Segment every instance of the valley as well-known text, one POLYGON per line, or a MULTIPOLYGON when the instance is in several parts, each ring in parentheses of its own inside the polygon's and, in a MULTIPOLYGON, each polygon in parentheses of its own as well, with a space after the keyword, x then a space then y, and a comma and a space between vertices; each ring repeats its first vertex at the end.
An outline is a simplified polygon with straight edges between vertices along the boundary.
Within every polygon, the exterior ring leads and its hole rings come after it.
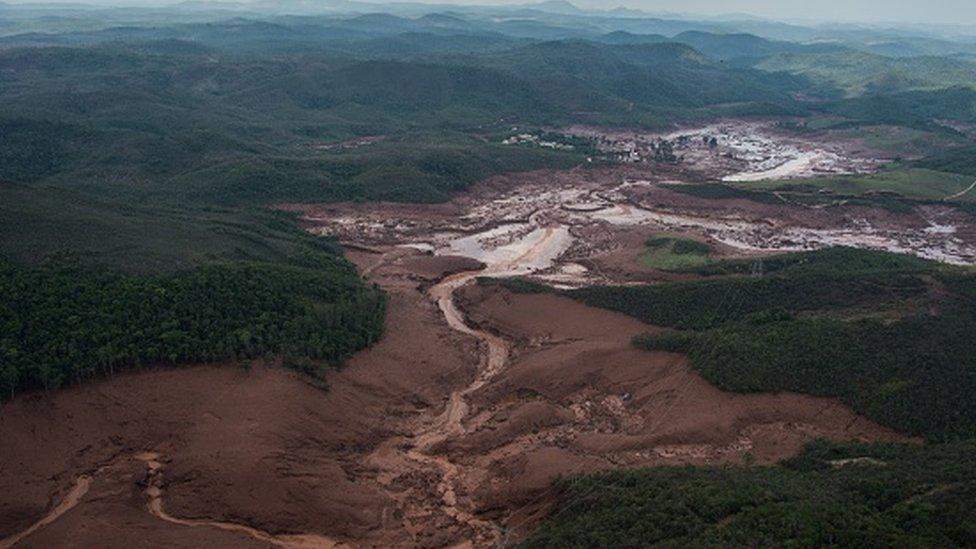
POLYGON ((976 86, 976 36, 959 8, 952 25, 922 24, 890 4, 884 24, 834 21, 826 3, 808 6, 825 20, 813 26, 758 17, 659 13, 629 8, 582 7, 565 2, 470 4, 330 0, 92 5, 0 2, 0 549, 188 547, 378 548, 755 547, 976 547, 976 86))
MULTIPOLYGON (((812 208, 779 200, 757 202, 744 198, 701 198, 680 191, 712 176, 678 164, 635 164, 585 170, 536 172, 488 179, 444 205, 368 204, 286 205, 312 233, 338 237, 364 276, 391 296, 385 336, 377 345, 352 357, 342 371, 329 375, 326 393, 305 383, 300 377, 259 363, 252 371, 204 366, 130 374, 45 396, 27 396, 4 406, 0 437, 29 436, 50 455, 70 458, 71 470, 61 471, 59 460, 28 463, 28 453, 3 455, 3 516, 23 518, 4 524, 4 547, 23 541, 54 548, 59 538, 112 547, 126 540, 86 526, 97 516, 129 531, 146 530, 182 544, 297 547, 490 545, 518 541, 540 523, 555 499, 549 479, 627 467, 777 463, 813 440, 906 441, 912 439, 860 416, 835 399, 792 394, 737 394, 722 392, 698 375, 684 355, 633 348, 631 339, 656 327, 556 295, 519 293, 478 282, 482 277, 525 277, 560 288, 686 280, 696 275, 652 269, 640 263, 645 240, 660 232, 709 243, 713 258, 761 258, 773 253, 838 245, 899 252, 966 266, 975 262, 972 220, 947 206, 922 205, 903 215, 864 205, 812 208), (122 422, 82 411, 131 409, 122 422), (205 387, 220 392, 206 399, 194 395, 205 387)), ((736 160, 745 174, 794 161, 759 154, 736 160)), ((846 165, 871 165, 867 159, 847 161, 846 165)))

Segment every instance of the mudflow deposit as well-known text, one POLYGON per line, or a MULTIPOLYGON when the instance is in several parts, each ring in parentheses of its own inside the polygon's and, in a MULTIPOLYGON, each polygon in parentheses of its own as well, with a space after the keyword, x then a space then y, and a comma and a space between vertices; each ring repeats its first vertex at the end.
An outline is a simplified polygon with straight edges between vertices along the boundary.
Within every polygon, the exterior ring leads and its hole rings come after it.
MULTIPOLYGON (((123 547, 143 544, 216 547, 483 546, 514 541, 537 525, 552 500, 551 477, 620 467, 739 463, 747 458, 766 464, 793 455, 809 439, 902 440, 899 435, 857 415, 835 400, 791 394, 739 395, 720 392, 694 373, 684 356, 634 349, 630 338, 657 328, 550 294, 526 295, 475 283, 477 277, 527 276, 562 288, 604 283, 630 284, 683 278, 641 266, 646 238, 665 231, 711 243, 719 257, 740 257, 837 245, 889 250, 960 264, 976 263, 976 233, 967 218, 944 206, 925 206, 903 214, 859 206, 820 208, 732 199, 706 200, 675 191, 675 185, 721 179, 732 181, 871 171, 879 161, 850 154, 843 146, 778 141, 763 129, 715 126, 687 132, 677 147, 682 163, 629 163, 577 171, 531 173, 491 179, 446 204, 423 206, 395 204, 289 205, 315 234, 338 236, 364 275, 391 295, 385 338, 331 375, 325 392, 271 363, 248 370, 215 365, 133 373, 47 395, 28 395, 5 406, 0 429, 6 448, 0 468, 0 547, 123 547)), ((602 134, 603 146, 640 158, 641 139, 602 134)))

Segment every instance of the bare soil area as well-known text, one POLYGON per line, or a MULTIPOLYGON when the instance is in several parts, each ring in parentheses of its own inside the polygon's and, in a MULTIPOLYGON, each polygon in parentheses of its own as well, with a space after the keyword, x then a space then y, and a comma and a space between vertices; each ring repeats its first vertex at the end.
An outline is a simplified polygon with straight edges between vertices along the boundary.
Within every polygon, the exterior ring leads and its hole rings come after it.
POLYGON ((828 136, 826 132, 802 135, 782 129, 778 124, 784 120, 726 120, 702 127, 689 127, 665 133, 648 133, 628 131, 614 131, 584 126, 574 126, 563 130, 568 134, 595 139, 600 151, 613 155, 622 162, 636 163, 672 156, 692 170, 712 178, 733 182, 756 181, 768 179, 796 179, 828 174, 837 175, 875 172, 888 158, 878 151, 870 151, 860 143, 828 136))
POLYGON ((682 355, 640 351, 630 344, 632 337, 650 330, 648 326, 623 315, 587 307, 566 298, 544 294, 515 294, 497 287, 468 286, 459 297, 471 321, 515 344, 506 372, 471 396, 472 418, 465 433, 444 448, 474 471, 470 483, 487 508, 510 514, 507 524, 516 531, 532 525, 531 517, 545 504, 549 479, 556 475, 575 474, 609 468, 687 464, 771 463, 793 455, 811 439, 903 440, 895 433, 858 416, 836 401, 793 394, 763 395, 739 395, 721 392, 696 374, 682 355))
MULTIPOLYGON (((328 392, 320 390, 280 367, 256 366, 248 373, 233 365, 188 367, 130 374, 50 394, 30 394, 3 405, 0 415, 0 547, 17 540, 18 547, 117 546, 247 547, 251 546, 328 547, 352 539, 359 545, 390 546, 419 544, 438 546, 467 534, 451 531, 453 520, 443 515, 439 499, 431 496, 439 471, 425 463, 387 463, 382 455, 385 445, 407 444, 421 425, 442 412, 452 388, 467 385, 478 369, 478 343, 446 327, 436 305, 418 290, 416 280, 398 275, 385 285, 392 296, 384 341, 353 358, 342 371, 330 376, 328 392), (70 509, 22 539, 12 538, 58 507, 80 478, 90 485, 70 509)), ((430 274, 430 265, 418 270, 430 274)))
POLYGON ((560 287, 670 279, 672 275, 643 269, 634 258, 641 254, 645 238, 662 232, 685 236, 710 243, 718 256, 760 256, 778 252, 811 250, 838 245, 903 253, 957 265, 976 265, 976 224, 973 217, 947 205, 930 204, 901 213, 859 205, 812 207, 777 201, 756 202, 744 198, 710 199, 679 192, 681 185, 698 181, 703 175, 671 165, 632 165, 577 171, 542 172, 490 179, 449 204, 437 206, 379 205, 374 211, 360 204, 286 205, 281 207, 301 213, 311 232, 336 236, 343 242, 357 246, 402 246, 439 255, 466 256, 490 265, 517 256, 547 229, 559 233, 549 254, 523 266, 521 274, 528 274, 560 287))
MULTIPOLYGON (((355 252, 353 258, 392 294, 387 337, 331 377, 326 393, 280 367, 258 365, 248 372, 232 365, 187 367, 131 374, 50 394, 27 395, 4 405, 0 425, 4 448, 0 464, 0 535, 24 547, 171 545, 225 547, 446 546, 464 542, 483 547, 530 529, 549 502, 548 485, 551 476, 626 466, 741 462, 746 454, 763 463, 789 456, 812 437, 898 440, 898 435, 858 417, 834 401, 793 395, 738 396, 721 393, 694 374, 681 356, 639 351, 630 346, 630 337, 649 328, 633 319, 552 296, 521 295, 465 284, 451 302, 466 321, 468 334, 446 324, 431 281, 470 264, 470 260, 436 258, 417 251, 394 248, 382 254, 355 252)), ((459 281, 457 273, 442 280, 459 281)))
POLYGON ((26 394, 0 407, 0 548, 79 546, 339 547, 343 546, 402 547, 488 546, 517 538, 535 525, 550 502, 550 477, 620 467, 691 464, 770 463, 791 455, 810 439, 905 440, 901 436, 860 417, 835 400, 790 394, 738 395, 723 393, 696 375, 683 356, 637 350, 630 343, 633 335, 655 329, 636 320, 552 295, 524 295, 472 284, 477 276, 530 276, 558 286, 673 280, 687 276, 655 271, 637 261, 647 237, 665 231, 710 243, 718 256, 746 256, 840 244, 900 251, 957 263, 976 263, 971 219, 936 205, 904 214, 854 207, 819 209, 736 200, 707 200, 676 192, 671 183, 705 176, 672 165, 631 165, 580 171, 535 173, 493 178, 447 204, 432 206, 389 204, 291 205, 312 232, 338 236, 365 277, 387 289, 391 298, 385 338, 330 376, 327 392, 274 365, 256 365, 249 372, 233 365, 199 366, 134 373, 49 394, 26 394))

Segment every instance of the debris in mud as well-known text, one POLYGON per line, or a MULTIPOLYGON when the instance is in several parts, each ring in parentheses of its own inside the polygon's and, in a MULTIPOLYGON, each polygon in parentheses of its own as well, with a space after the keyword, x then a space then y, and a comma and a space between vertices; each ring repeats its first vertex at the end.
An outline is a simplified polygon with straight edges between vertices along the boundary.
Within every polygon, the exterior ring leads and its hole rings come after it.
POLYGON ((691 170, 728 181, 755 181, 771 179, 794 179, 826 174, 859 174, 876 172, 882 163, 883 159, 858 157, 847 153, 845 145, 820 143, 775 131, 770 123, 734 121, 715 124, 706 127, 681 130, 665 134, 651 134, 616 132, 581 126, 570 127, 567 133, 597 140, 599 148, 604 152, 615 156, 619 162, 634 163, 656 162, 661 163, 679 163, 691 170))
MULTIPOLYGON (((388 205, 377 211, 361 206, 351 209, 329 207, 333 212, 304 211, 306 221, 314 226, 313 231, 361 246, 396 245, 447 255, 465 256, 485 263, 494 276, 532 275, 562 287, 617 282, 587 268, 595 255, 613 250, 615 228, 638 226, 707 238, 714 243, 743 254, 812 250, 832 246, 846 246, 910 254, 951 264, 976 264, 976 244, 965 237, 974 231, 958 231, 958 224, 972 225, 972 220, 953 214, 949 208, 922 207, 907 215, 884 214, 865 207, 808 208, 788 203, 757 204, 740 199, 707 199, 673 193, 674 170, 667 172, 667 178, 622 178, 611 171, 604 175, 596 170, 585 178, 560 173, 552 174, 551 180, 532 182, 504 190, 460 197, 448 209, 388 205), (608 238, 592 239, 590 227, 607 226, 608 238)), ((876 160, 852 158, 813 144, 780 144, 757 124, 719 125, 681 133, 684 148, 694 162, 684 168, 688 180, 700 177, 703 170, 729 179, 803 176, 818 172, 846 173, 872 170, 876 160), (738 153, 713 156, 724 147, 737 149, 738 153)))
POLYGON ((363 147, 370 146, 385 140, 386 136, 380 135, 378 136, 371 136, 361 137, 345 141, 333 143, 328 143, 313 145, 313 148, 321 150, 332 151, 357 149, 363 147))
POLYGON ((858 458, 853 458, 834 460, 828 462, 833 468, 840 468, 852 466, 869 466, 878 467, 885 466, 888 464, 882 460, 870 457, 860 457, 858 458))

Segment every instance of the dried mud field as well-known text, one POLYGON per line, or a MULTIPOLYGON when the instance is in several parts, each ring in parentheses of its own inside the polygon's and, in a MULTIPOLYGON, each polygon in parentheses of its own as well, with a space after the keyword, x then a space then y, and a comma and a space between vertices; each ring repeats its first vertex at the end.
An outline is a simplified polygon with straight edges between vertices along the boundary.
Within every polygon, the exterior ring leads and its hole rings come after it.
POLYGON ((689 276, 651 270, 639 261, 647 237, 664 231, 710 243, 720 257, 744 257, 838 245, 893 250, 958 264, 976 263, 976 234, 971 219, 945 206, 924 206, 904 215, 865 207, 816 208, 733 199, 708 200, 676 192, 674 185, 718 180, 874 169, 877 159, 855 156, 841 145, 779 144, 760 130, 709 127, 689 139, 682 164, 635 163, 582 170, 522 174, 488 179, 445 205, 366 204, 282 205, 300 214, 310 232, 338 237, 364 275, 391 295, 385 338, 330 376, 327 392, 270 363, 246 371, 233 366, 196 366, 130 374, 50 394, 25 395, 3 406, 0 435, 6 450, 0 458, 0 547, 149 546, 274 547, 484 547, 514 542, 538 524, 552 502, 551 477, 625 467, 775 462, 792 455, 811 439, 905 440, 902 436, 857 415, 835 400, 792 394, 724 394, 697 375, 682 355, 637 350, 630 338, 658 328, 552 294, 526 295, 474 283, 477 276, 529 276, 556 286, 650 283, 689 276), (721 150, 734 145, 750 152, 727 156, 721 150), (712 148, 704 136, 730 135, 712 148))
POLYGON ((949 206, 935 203, 915 208, 909 213, 895 213, 879 208, 852 205, 832 207, 804 206, 772 193, 773 202, 756 202, 744 199, 706 199, 679 192, 681 185, 715 181, 739 182, 769 179, 804 179, 815 175, 871 173, 884 161, 853 142, 818 143, 780 135, 771 125, 754 122, 729 123, 659 135, 617 134, 570 127, 569 134, 600 138, 601 149, 645 159, 664 139, 673 145, 677 163, 638 161, 585 170, 534 173, 490 179, 448 204, 430 206, 372 205, 283 206, 301 214, 312 231, 357 246, 399 246, 439 255, 461 255, 499 266, 540 245, 545 248, 505 268, 506 274, 531 275, 560 285, 582 285, 597 282, 625 282, 630 272, 607 273, 607 264, 617 263, 612 256, 633 252, 628 233, 668 232, 697 238, 717 246, 726 255, 741 256, 845 246, 905 253, 952 264, 976 264, 976 233, 972 218, 949 206))

